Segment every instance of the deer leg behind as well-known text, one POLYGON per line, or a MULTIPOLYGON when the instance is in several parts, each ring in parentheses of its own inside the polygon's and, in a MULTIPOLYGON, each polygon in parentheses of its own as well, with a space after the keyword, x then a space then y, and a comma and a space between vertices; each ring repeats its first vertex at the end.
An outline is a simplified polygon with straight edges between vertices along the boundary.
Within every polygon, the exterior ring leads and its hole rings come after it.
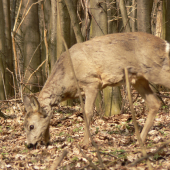
POLYGON ((98 92, 99 91, 98 86, 99 85, 90 85, 84 88, 84 90, 86 99, 85 100, 85 112, 88 124, 89 127, 88 127, 85 126, 84 142, 85 145, 89 144, 90 140, 89 142, 89 136, 87 130, 87 128, 89 128, 90 131, 90 124, 93 114, 94 103, 98 92))
POLYGON ((149 86, 149 82, 146 79, 142 78, 140 79, 139 79, 134 83, 136 84, 133 84, 134 87, 140 94, 144 99, 149 109, 149 112, 147 117, 146 122, 140 136, 141 136, 142 141, 144 142, 151 127, 152 127, 156 114, 160 107, 161 103, 157 97, 155 95, 149 86))

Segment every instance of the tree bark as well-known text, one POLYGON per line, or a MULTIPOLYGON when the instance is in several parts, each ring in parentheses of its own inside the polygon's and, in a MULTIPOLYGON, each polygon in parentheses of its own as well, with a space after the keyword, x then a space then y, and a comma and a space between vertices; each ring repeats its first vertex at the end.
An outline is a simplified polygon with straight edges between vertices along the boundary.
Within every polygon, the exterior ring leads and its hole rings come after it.
MULTIPOLYGON (((91 37, 92 38, 96 36, 101 36, 107 34, 108 30, 107 15, 106 1, 102 1, 102 2, 99 0, 92 0, 94 1, 90 1, 90 8, 91 8, 90 12, 92 16, 91 34, 90 38, 91 37)), ((99 92, 95 102, 96 108, 97 110, 100 114, 104 112, 108 115, 106 112, 110 111, 110 107, 111 101, 109 97, 107 97, 111 95, 109 94, 112 93, 112 88, 108 87, 104 89, 103 92, 104 105, 102 105, 102 97, 101 92, 99 92)))
POLYGON ((91 38, 97 36, 101 36, 107 34, 108 30, 107 23, 107 13, 106 2, 105 0, 102 2, 99 0, 92 0, 94 1, 90 1, 91 11, 90 11, 92 16, 92 20, 91 29, 92 30, 91 34, 91 38))
POLYGON ((13 72, 13 64, 12 47, 11 31, 11 27, 10 10, 10 0, 3 0, 3 4, 5 23, 5 31, 6 43, 5 52, 5 56, 8 56, 6 57, 5 58, 5 65, 4 69, 5 73, 5 84, 7 96, 12 96, 14 91, 12 87, 13 85, 13 79, 11 74, 5 69, 7 68, 11 71, 13 72))
POLYGON ((3 61, 5 57, 5 50, 4 52, 5 46, 5 24, 4 20, 3 5, 2 0, 0 0, 0 100, 4 100, 5 98, 4 88, 3 84, 4 70, 4 61, 3 61))
POLYGON ((108 24, 108 34, 115 33, 119 32, 118 31, 117 19, 116 21, 114 18, 115 17, 116 19, 117 9, 116 11, 117 7, 116 4, 116 0, 112 1, 114 0, 107 0, 107 5, 108 3, 107 10, 108 24))
POLYGON ((125 31, 123 32, 131 32, 129 21, 126 8, 125 5, 124 0, 120 0, 119 3, 119 5, 121 13, 122 18, 125 31))
MULTIPOLYGON (((107 116, 116 115, 114 114, 119 114, 121 110, 121 105, 122 101, 121 100, 121 96, 120 87, 109 87, 110 91, 109 89, 108 93, 105 93, 105 101, 108 100, 108 105, 106 108, 106 101, 105 104, 105 115, 107 116)), ((113 2, 113 0, 107 0, 107 4, 109 4, 107 8, 108 24, 108 32, 109 34, 113 33, 117 33, 118 32, 117 21, 115 20, 113 20, 113 15, 115 18, 117 17, 116 12, 116 1, 113 2)))
MULTIPOLYGON (((59 10, 58 8, 59 12, 56 14, 60 13, 59 14, 59 17, 57 14, 57 58, 58 60, 59 58, 61 54, 61 53, 65 51, 64 43, 63 42, 62 37, 64 38, 66 43, 69 49, 70 47, 70 37, 71 39, 70 34, 70 18, 68 10, 69 8, 66 7, 65 2, 64 0, 60 0, 59 3, 59 10)), ((68 100, 63 102, 62 101, 61 105, 72 105, 73 103, 71 99, 68 100)))
POLYGON ((11 9, 12 9, 11 12, 11 25, 12 31, 14 26, 15 20, 15 16, 16 4, 16 0, 13 0, 12 6, 11 9))
POLYGON ((72 27, 73 27, 77 42, 79 43, 84 41, 83 38, 79 24, 75 9, 71 0, 64 0, 66 5, 71 19, 72 27))
POLYGON ((131 17, 132 15, 131 24, 132 32, 136 32, 136 11, 137 13, 136 8, 136 0, 132 0, 132 13, 131 17), (132 19, 133 19, 133 20, 132 21, 132 19))
POLYGON ((151 15, 153 3, 153 0, 137 0, 137 21, 138 31, 140 32, 144 32, 151 33, 151 15))
POLYGON ((57 20, 57 1, 55 0, 51 0, 51 28, 50 32, 51 30, 50 35, 51 33, 50 38, 50 50, 51 68, 52 69, 57 59, 57 23, 58 25, 57 20))
MULTIPOLYGON (((39 14, 39 18, 42 20, 42 24, 41 25, 40 23, 41 29, 41 40, 43 40, 42 46, 41 49, 41 59, 42 61, 46 60, 46 62, 42 67, 42 74, 43 84, 45 83, 46 79, 47 79, 51 69, 50 60, 52 56, 50 56, 50 50, 48 49, 52 49, 50 47, 50 40, 51 31, 50 26, 51 22, 51 1, 49 0, 47 0, 43 2, 42 1, 41 8, 42 6, 41 11, 39 14)), ((39 22, 41 23, 41 21, 39 22)), ((55 55, 54 57, 56 57, 55 55)))
MULTIPOLYGON (((36 72, 33 75, 29 81, 29 82, 28 81, 28 79, 32 73, 36 70, 41 63, 40 53, 40 49, 38 46, 40 42, 39 24, 38 13, 38 4, 34 4, 36 5, 33 5, 28 14, 23 22, 22 27, 23 34, 24 50, 24 64, 25 78, 25 82, 28 82, 29 84, 29 87, 27 84, 27 86, 32 92, 36 92, 40 90, 39 84, 40 85, 42 85, 41 68, 36 72)), ((27 7, 27 8, 26 12, 30 6, 34 3, 38 1, 36 0, 30 0, 27 7)), ((23 0, 23 7, 24 11, 27 4, 28 1, 27 0, 23 0)))
POLYGON ((166 27, 166 39, 169 43, 170 41, 170 1, 168 1, 170 0, 166 1, 166 7, 165 5, 166 12, 165 17, 166 15, 165 19, 166 27))

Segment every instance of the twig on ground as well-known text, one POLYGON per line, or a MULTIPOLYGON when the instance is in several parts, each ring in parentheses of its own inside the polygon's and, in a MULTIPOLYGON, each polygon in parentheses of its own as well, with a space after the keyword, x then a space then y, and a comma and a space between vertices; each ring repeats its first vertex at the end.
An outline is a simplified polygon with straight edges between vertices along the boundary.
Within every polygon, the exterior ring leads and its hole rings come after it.
POLYGON ((95 170, 99 170, 99 168, 95 165, 93 163, 91 159, 85 155, 85 154, 81 149, 79 145, 76 146, 79 148, 80 152, 85 159, 87 159, 90 164, 90 166, 94 168, 95 170))
POLYGON ((57 157, 54 161, 50 169, 51 170, 56 170, 56 169, 60 164, 66 155, 67 155, 68 151, 66 150, 64 150, 60 157, 57 157))
POLYGON ((134 166, 138 163, 146 159, 147 159, 152 156, 159 152, 170 143, 170 140, 169 140, 167 141, 163 144, 163 145, 153 152, 148 154, 148 155, 142 157, 130 164, 127 166, 134 166))

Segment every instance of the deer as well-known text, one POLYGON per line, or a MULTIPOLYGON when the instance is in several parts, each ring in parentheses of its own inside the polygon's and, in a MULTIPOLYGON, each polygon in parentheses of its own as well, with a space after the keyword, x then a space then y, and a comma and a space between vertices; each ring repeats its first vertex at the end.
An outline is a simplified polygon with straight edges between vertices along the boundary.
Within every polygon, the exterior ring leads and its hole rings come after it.
MULTIPOLYGON (((149 110, 145 124, 140 135, 143 142, 145 142, 148 133, 154 122, 155 117, 161 105, 160 101, 151 89, 149 85, 149 82, 170 88, 170 75, 169 58, 170 46, 168 42, 151 34, 140 32, 129 33, 118 33, 105 35, 100 37, 96 37, 83 43, 78 43, 72 46, 69 51, 76 77, 80 88, 81 94, 85 96, 85 103, 84 108, 89 127, 90 125, 93 114, 94 104, 98 92, 108 86, 119 86, 125 83, 125 74, 124 69, 127 68, 130 82, 131 84, 138 92, 145 101, 149 110)), ((50 75, 40 93, 38 98, 25 96, 23 100, 26 111, 24 123, 28 148, 36 147, 38 142, 42 141, 47 145, 50 139, 49 128, 52 111, 53 106, 69 98, 75 98, 79 96, 72 69, 68 57, 69 57, 67 52, 63 52, 58 60, 55 64, 50 75)), ((88 144, 90 142, 89 135, 87 132, 87 127, 85 127, 84 138, 84 144, 88 144)))

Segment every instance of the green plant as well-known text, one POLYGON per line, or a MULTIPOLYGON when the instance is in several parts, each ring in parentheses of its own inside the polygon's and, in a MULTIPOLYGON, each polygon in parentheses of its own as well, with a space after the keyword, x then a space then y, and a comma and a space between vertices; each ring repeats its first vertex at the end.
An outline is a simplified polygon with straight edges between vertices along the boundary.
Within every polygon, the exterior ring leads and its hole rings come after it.
POLYGON ((78 161, 79 160, 78 157, 74 156, 72 159, 72 161, 78 161))
POLYGON ((97 126, 96 129, 95 134, 97 134, 99 132, 99 128, 97 126))
POLYGON ((74 141, 72 137, 68 137, 67 140, 69 142, 73 142, 74 141))
POLYGON ((78 132, 79 130, 79 128, 75 127, 77 128, 73 129, 73 132, 78 132))

